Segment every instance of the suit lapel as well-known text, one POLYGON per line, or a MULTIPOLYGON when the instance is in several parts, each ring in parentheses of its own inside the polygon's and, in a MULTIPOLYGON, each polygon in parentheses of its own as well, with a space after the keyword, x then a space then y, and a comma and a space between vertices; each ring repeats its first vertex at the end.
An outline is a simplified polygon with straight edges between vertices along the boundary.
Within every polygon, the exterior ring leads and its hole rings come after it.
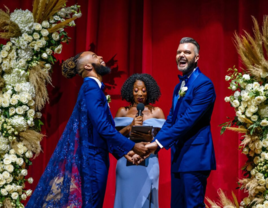
MULTIPOLYGON (((197 67, 196 69, 191 75, 188 81, 187 82, 186 87, 187 85, 188 89, 187 91, 189 91, 189 90, 192 86, 194 81, 198 76, 201 72, 199 68, 197 67)), ((172 122, 174 124, 176 120, 179 108, 182 102, 184 97, 180 97, 176 104, 176 103, 175 99, 173 99, 174 106, 175 104, 177 105, 176 106, 173 113, 172 122)), ((178 86, 180 87, 177 89, 177 93, 179 91, 181 84, 181 82, 178 86)), ((174 97, 176 97, 175 94, 174 97)))

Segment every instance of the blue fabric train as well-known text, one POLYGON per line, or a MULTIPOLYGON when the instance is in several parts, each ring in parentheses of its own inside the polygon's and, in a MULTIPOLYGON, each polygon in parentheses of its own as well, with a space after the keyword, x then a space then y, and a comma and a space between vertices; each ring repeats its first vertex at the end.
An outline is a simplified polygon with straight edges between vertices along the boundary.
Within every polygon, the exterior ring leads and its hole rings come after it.
POLYGON ((123 136, 114 129, 114 122, 107 103, 106 97, 94 79, 86 77, 80 90, 76 104, 72 114, 47 167, 26 207, 31 208, 39 208, 43 207, 50 208, 75 208, 80 207, 89 208, 98 208, 102 207, 105 191, 109 165, 109 161, 108 152, 111 152, 116 158, 120 158, 129 152, 133 148, 134 143, 123 136))

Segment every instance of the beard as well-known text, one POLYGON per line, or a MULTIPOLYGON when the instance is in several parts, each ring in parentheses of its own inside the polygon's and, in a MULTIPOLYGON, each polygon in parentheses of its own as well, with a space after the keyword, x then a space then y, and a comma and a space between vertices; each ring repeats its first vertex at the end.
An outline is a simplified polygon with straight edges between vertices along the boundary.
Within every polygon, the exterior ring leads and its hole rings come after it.
POLYGON ((102 64, 98 64, 92 63, 92 67, 93 66, 95 70, 98 75, 103 76, 110 73, 111 71, 111 69, 109 67, 101 65, 102 64))
POLYGON ((184 73, 190 72, 191 71, 195 68, 196 68, 197 63, 195 62, 195 58, 191 59, 193 60, 188 61, 187 67, 185 68, 180 68, 179 63, 179 61, 177 64, 178 70, 184 73))

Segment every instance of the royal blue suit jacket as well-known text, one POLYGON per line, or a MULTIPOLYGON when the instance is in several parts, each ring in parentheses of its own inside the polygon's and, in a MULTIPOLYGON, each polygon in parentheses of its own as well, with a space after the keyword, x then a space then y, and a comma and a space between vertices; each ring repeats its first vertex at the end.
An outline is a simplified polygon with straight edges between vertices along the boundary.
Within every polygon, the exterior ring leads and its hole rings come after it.
POLYGON ((171 168, 171 172, 180 172, 199 171, 212 170, 216 169, 216 163, 211 131, 210 122, 216 95, 212 81, 207 77, 197 68, 192 74, 186 84, 188 88, 184 97, 181 97, 177 104, 178 106, 174 106, 174 98, 177 94, 180 88, 181 84, 176 85, 173 95, 173 103, 170 112, 164 125, 154 140, 158 140, 162 144, 165 149, 171 148, 171 157, 172 161, 171 168))
POLYGON ((115 127, 114 121, 109 108, 106 97, 103 92, 98 85, 96 81, 90 78, 85 78, 83 83, 82 88, 85 98, 88 117, 89 123, 88 129, 89 135, 89 143, 94 146, 103 150, 111 153, 118 159, 126 154, 133 148, 135 143, 125 137, 116 130, 115 127))

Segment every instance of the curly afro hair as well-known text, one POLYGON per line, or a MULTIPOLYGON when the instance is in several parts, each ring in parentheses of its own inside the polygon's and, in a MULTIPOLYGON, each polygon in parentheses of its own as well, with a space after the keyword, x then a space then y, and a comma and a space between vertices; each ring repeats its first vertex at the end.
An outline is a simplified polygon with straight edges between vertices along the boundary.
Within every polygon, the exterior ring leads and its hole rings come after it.
POLYGON ((154 78, 151 75, 147 74, 134 74, 128 78, 125 82, 122 87, 121 92, 122 99, 132 104, 134 104, 133 87, 135 82, 138 80, 142 81, 145 84, 147 92, 147 99, 145 103, 147 105, 151 103, 152 104, 154 104, 159 98, 161 94, 160 91, 160 89, 154 78))

